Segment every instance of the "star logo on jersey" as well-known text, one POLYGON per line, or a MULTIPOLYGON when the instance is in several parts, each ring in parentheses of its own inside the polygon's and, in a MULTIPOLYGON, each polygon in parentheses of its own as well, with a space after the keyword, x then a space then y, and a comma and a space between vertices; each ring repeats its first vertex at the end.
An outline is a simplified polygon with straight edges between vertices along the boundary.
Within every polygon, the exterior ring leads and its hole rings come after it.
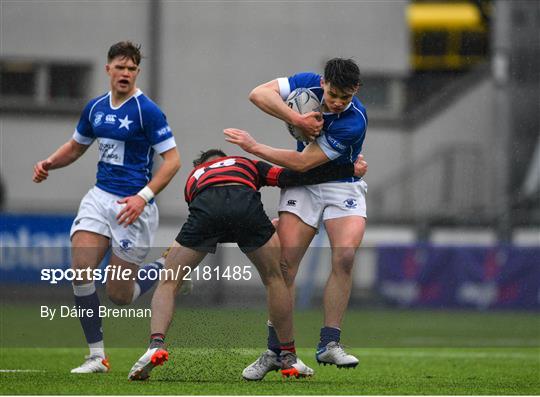
POLYGON ((124 128, 126 128, 129 132, 129 125, 134 122, 128 119, 128 115, 127 115, 122 119, 119 118, 118 120, 120 123, 119 129, 124 128))

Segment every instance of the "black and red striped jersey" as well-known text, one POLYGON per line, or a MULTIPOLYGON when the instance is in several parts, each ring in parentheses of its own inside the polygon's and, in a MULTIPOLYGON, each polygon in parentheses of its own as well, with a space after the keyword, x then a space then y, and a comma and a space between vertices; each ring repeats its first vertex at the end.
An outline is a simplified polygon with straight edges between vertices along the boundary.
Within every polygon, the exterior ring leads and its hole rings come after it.
POLYGON ((255 190, 259 190, 263 186, 276 186, 283 187, 316 184, 353 176, 354 164, 336 165, 327 163, 303 173, 293 171, 285 168, 274 166, 263 161, 250 159, 238 156, 228 156, 213 159, 194 168, 189 175, 184 190, 185 199, 188 204, 202 191, 208 187, 223 184, 242 184, 250 187, 255 190))
POLYGON ((193 200, 196 195, 209 186, 221 184, 231 184, 235 183, 247 185, 255 190, 259 190, 263 185, 277 186, 277 179, 284 168, 278 167, 273 167, 269 164, 262 161, 248 159, 243 157, 233 156, 227 156, 214 159, 195 167, 189 175, 185 188, 185 199, 189 203, 193 200))

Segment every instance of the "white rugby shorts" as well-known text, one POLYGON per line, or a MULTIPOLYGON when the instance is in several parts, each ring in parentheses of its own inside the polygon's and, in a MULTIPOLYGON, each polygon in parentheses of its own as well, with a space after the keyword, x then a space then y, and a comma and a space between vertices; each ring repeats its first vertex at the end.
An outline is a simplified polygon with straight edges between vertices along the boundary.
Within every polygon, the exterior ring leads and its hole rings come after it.
POLYGON ((112 249, 114 254, 125 261, 139 265, 143 264, 145 258, 152 246, 155 234, 158 228, 159 218, 158 208, 155 202, 147 205, 137 220, 127 227, 118 224, 116 217, 125 204, 116 203, 121 197, 104 191, 95 186, 88 191, 81 201, 78 213, 71 227, 70 238, 77 231, 81 230, 93 232, 110 238, 112 249))
POLYGON ((342 182, 334 182, 286 188, 282 189, 280 199, 278 212, 289 212, 295 214, 305 223, 317 229, 321 219, 325 220, 350 216, 356 216, 367 217, 366 205, 367 183, 362 180, 350 183, 342 182))

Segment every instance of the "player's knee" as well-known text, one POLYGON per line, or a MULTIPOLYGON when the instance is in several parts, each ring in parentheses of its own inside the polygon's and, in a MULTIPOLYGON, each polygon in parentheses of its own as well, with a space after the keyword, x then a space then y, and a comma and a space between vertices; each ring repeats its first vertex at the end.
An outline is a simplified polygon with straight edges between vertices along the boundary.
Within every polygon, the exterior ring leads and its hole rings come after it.
POLYGON ((280 265, 281 273, 287 285, 288 286, 292 285, 294 282, 297 272, 298 267, 296 266, 291 265, 291 264, 286 258, 282 258, 280 261, 280 265))
POLYGON ((264 274, 261 274, 261 278, 264 285, 267 286, 270 284, 277 282, 283 282, 283 276, 280 267, 276 265, 269 268, 264 271, 264 274))
POLYGON ((73 263, 72 261, 71 268, 74 270, 83 270, 89 268, 91 269, 92 267, 88 265, 88 262, 83 259, 76 260, 76 258, 74 258, 73 263))
POLYGON ((355 254, 356 250, 352 248, 348 249, 342 249, 335 255, 334 262, 332 268, 334 272, 348 276, 352 274, 355 258, 355 254))

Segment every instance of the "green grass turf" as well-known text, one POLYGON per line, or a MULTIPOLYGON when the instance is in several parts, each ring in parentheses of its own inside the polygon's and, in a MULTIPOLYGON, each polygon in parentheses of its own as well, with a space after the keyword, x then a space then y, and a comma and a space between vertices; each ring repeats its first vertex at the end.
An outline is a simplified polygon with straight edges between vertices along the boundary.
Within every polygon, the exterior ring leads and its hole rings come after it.
POLYGON ((32 370, 40 372, 0 372, 0 394, 155 394, 326 395, 460 394, 465 395, 502 394, 540 394, 540 320, 535 313, 500 312, 496 313, 414 311, 367 311, 349 310, 344 323, 343 341, 362 362, 354 371, 316 365, 314 349, 321 320, 320 311, 297 312, 295 316, 299 356, 316 371, 312 379, 282 379, 278 373, 271 373, 262 382, 247 382, 241 379, 241 370, 254 360, 265 347, 264 310, 178 310, 168 338, 172 358, 164 367, 157 368, 148 382, 128 382, 127 374, 131 366, 146 349, 149 319, 133 321, 106 320, 105 325, 107 350, 113 370, 108 374, 72 375, 68 370, 80 364, 87 348, 59 346, 84 346, 77 320, 53 321, 37 319, 34 306, 2 306, 1 316, 0 369, 32 370))
POLYGON ((113 368, 109 374, 70 375, 68 369, 80 364, 84 349, 37 349, 7 348, 1 353, 9 358, 4 366, 20 369, 38 369, 44 372, 0 373, 0 381, 2 394, 158 394, 214 394, 303 395, 414 394, 455 394, 464 395, 501 394, 505 395, 518 394, 534 395, 540 393, 540 350, 532 348, 480 348, 393 348, 349 349, 361 359, 361 365, 355 369, 339 369, 332 367, 316 366, 312 349, 300 349, 299 354, 317 371, 312 379, 282 379, 279 374, 273 372, 260 382, 246 382, 239 377, 243 367, 255 358, 259 350, 201 348, 197 349, 171 349, 171 360, 163 366, 155 369, 150 380, 145 382, 131 382, 126 379, 129 369, 144 349, 115 348, 108 351, 113 368))

